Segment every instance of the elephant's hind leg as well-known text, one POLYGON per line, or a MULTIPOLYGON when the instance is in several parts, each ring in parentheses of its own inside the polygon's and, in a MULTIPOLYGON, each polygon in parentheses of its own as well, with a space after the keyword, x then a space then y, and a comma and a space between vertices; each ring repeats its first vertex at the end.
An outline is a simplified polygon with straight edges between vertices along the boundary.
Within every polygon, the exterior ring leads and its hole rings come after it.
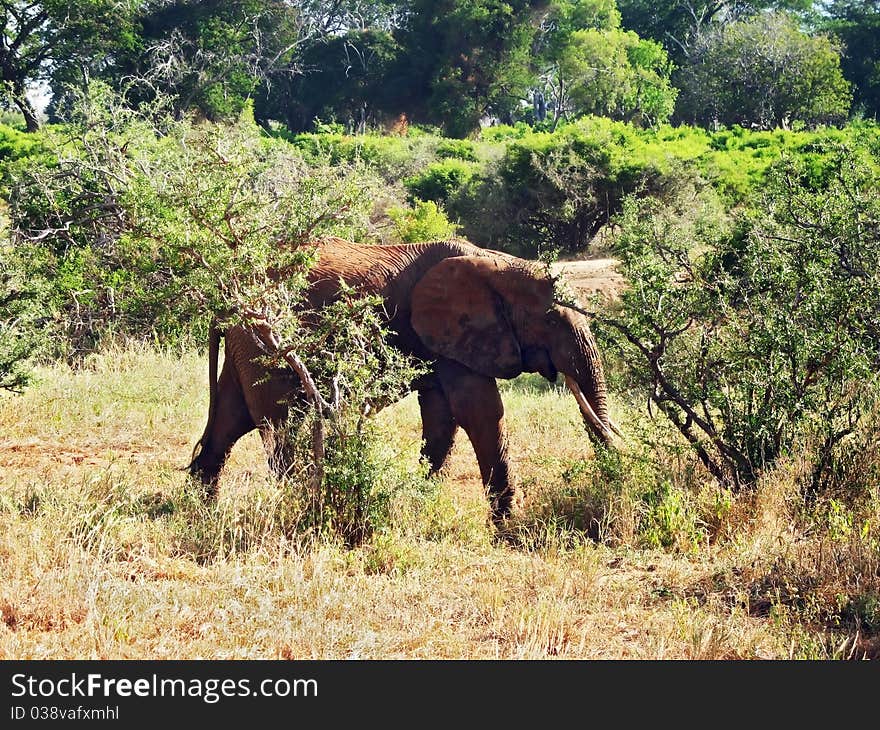
POLYGON ((443 469, 454 444, 454 438, 458 427, 452 414, 450 403, 438 385, 437 387, 426 388, 418 390, 418 396, 422 422, 422 437, 423 441, 422 454, 429 462, 432 473, 438 473, 443 469))
POLYGON ((465 430, 473 446, 478 461, 483 482, 487 488, 494 522, 498 525, 510 514, 515 489, 511 480, 508 452, 508 441, 504 417, 503 404, 494 378, 477 374, 451 361, 438 362, 437 370, 454 419, 465 430))
POLYGON ((218 380, 216 411, 203 438, 198 455, 194 459, 190 468, 190 473, 199 478, 204 486, 209 497, 216 497, 218 476, 235 442, 255 427, 236 378, 225 365, 218 380))

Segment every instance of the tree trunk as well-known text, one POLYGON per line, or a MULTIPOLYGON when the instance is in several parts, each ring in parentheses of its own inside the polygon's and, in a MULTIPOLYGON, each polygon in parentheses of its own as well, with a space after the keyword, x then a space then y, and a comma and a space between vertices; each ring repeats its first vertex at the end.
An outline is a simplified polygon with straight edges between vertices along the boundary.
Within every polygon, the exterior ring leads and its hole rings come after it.
POLYGON ((25 89, 22 86, 16 85, 14 97, 14 102, 24 116, 27 132, 32 133, 38 131, 40 127, 40 122, 36 112, 33 106, 27 97, 25 89))

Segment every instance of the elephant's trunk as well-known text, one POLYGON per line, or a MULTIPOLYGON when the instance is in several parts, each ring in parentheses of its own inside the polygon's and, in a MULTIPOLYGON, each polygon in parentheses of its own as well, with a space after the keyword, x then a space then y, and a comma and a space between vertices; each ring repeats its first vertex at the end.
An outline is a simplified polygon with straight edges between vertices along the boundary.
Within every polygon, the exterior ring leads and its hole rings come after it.
POLYGON ((601 441, 607 445, 611 445, 613 442, 612 424, 607 416, 604 420, 598 415, 581 390, 576 380, 570 376, 566 375, 564 377, 567 386, 573 394, 584 417, 585 421, 594 433, 601 441))
POLYGON ((581 314, 567 308, 562 308, 561 313, 566 325, 566 343, 553 358, 557 368, 563 375, 566 384, 574 396, 581 411, 589 433, 599 442, 607 446, 613 445, 615 433, 620 435, 620 431, 610 418, 604 371, 596 343, 586 318, 581 314))

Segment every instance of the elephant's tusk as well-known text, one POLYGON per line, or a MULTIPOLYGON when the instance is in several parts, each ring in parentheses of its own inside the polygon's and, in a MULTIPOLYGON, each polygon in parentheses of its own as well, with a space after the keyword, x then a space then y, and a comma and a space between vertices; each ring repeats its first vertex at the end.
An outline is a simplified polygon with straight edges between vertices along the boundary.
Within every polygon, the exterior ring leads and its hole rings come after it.
POLYGON ((609 417, 608 421, 610 429, 620 438, 625 439, 624 435, 621 431, 618 425, 609 417))
POLYGON ((572 392, 581 410, 588 421, 604 438, 608 443, 612 442, 614 437, 611 431, 605 425, 598 416, 583 394, 578 384, 572 377, 565 375, 565 382, 567 386, 572 392))

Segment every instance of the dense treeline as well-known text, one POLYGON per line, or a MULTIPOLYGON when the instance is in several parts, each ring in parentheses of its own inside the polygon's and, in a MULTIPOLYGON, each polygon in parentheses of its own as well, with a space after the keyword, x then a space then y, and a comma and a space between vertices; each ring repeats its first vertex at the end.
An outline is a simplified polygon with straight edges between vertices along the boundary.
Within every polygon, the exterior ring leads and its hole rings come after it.
POLYGON ((293 132, 312 130, 317 121, 341 123, 350 131, 403 122, 438 125, 448 136, 465 137, 490 120, 536 124, 547 128, 588 113, 651 127, 666 121, 712 126, 736 124, 758 128, 842 122, 853 114, 874 118, 880 108, 877 33, 880 5, 867 1, 754 0, 750 2, 671 0, 659 3, 628 0, 431 0, 296 0, 238 0, 231 2, 180 0, 88 0, 71 13, 69 3, 12 0, 1 3, 6 41, 0 52, 6 102, 22 111, 28 130, 35 130, 40 120, 26 92, 34 82, 45 81, 51 93, 50 119, 63 119, 69 109, 71 90, 99 78, 119 89, 137 76, 142 86, 131 102, 145 102, 160 92, 174 94, 178 115, 194 108, 213 121, 235 117, 249 98, 255 101, 255 117, 267 127, 281 123, 293 132))

